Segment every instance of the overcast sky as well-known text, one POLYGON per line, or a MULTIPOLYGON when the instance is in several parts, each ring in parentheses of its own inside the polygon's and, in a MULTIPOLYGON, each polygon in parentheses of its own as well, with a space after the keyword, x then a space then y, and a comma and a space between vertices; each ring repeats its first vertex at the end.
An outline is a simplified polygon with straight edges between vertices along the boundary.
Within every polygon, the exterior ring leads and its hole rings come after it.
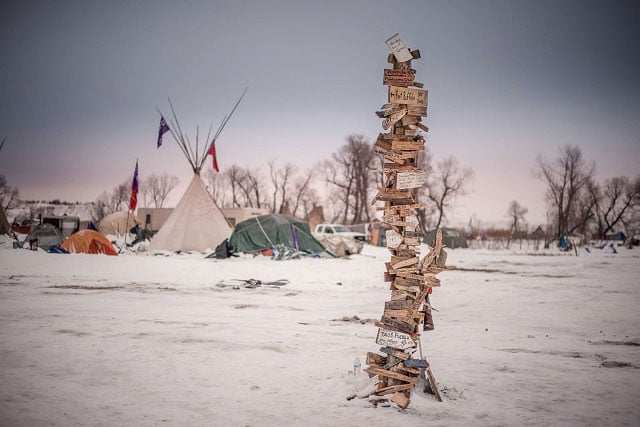
POLYGON ((537 154, 552 157, 560 144, 579 144, 587 159, 596 162, 598 178, 640 174, 640 3, 636 1, 239 1, 14 1, 4 2, 0 19, 0 138, 9 138, 0 155, 0 170, 25 199, 59 199, 89 201, 131 176, 136 158, 140 158, 140 175, 167 171, 180 177, 179 197, 193 174, 175 144, 169 138, 159 151, 155 146, 159 117, 155 107, 168 111, 167 96, 172 99, 184 127, 194 137, 196 125, 218 124, 247 85, 249 92, 217 144, 220 168, 233 164, 261 165, 273 158, 309 166, 328 157, 354 132, 374 139, 382 129, 375 112, 387 99, 381 76, 389 52, 384 40, 398 32, 410 48, 420 50, 423 58, 412 63, 429 93, 428 142, 436 160, 452 155, 476 171, 470 194, 459 202, 451 221, 466 223, 474 212, 482 222, 503 221, 508 203, 515 199, 528 208, 530 223, 544 222, 544 189, 531 172, 537 154))

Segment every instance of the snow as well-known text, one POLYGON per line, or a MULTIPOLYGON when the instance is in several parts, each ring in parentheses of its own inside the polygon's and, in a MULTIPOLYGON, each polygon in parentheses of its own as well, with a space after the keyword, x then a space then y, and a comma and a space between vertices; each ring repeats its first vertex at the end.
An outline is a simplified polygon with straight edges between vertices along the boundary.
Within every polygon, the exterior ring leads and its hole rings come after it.
POLYGON ((345 399, 371 384, 365 373, 351 374, 356 356, 365 368, 365 353, 379 349, 375 343, 376 327, 366 319, 378 319, 389 296, 388 285, 381 281, 388 250, 366 245, 362 253, 347 259, 308 259, 284 261, 248 256, 224 260, 204 259, 201 254, 163 255, 125 253, 121 256, 48 254, 40 251, 13 250, 7 241, 0 248, 0 411, 3 425, 24 426, 57 425, 291 425, 310 426, 471 425, 637 425, 640 418, 640 288, 640 251, 621 249, 617 256, 600 250, 578 256, 554 252, 451 250, 447 263, 460 269, 441 273, 442 286, 433 292, 435 331, 422 334, 422 347, 442 391, 443 403, 422 392, 421 383, 412 394, 410 407, 403 411, 394 406, 374 408, 366 399, 345 399), (290 280, 285 286, 245 287, 232 279, 252 279, 265 281, 290 280), (363 322, 341 320, 358 316, 363 322))

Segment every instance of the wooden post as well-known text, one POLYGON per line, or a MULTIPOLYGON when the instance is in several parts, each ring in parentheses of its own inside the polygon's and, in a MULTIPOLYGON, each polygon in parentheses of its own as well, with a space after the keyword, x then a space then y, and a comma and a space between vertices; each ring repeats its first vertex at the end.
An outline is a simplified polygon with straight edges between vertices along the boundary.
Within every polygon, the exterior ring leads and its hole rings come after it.
POLYGON ((368 367, 363 370, 380 379, 375 395, 392 394, 391 401, 403 409, 409 406, 411 393, 421 377, 426 380, 425 371, 431 388, 437 399, 441 400, 435 379, 426 360, 420 352, 419 358, 414 358, 414 353, 420 342, 420 325, 430 307, 425 301, 432 288, 441 284, 435 275, 443 270, 446 254, 442 249, 442 233, 437 230, 435 246, 420 260, 420 242, 423 235, 419 232, 415 209, 424 207, 417 202, 417 189, 425 184, 427 174, 418 167, 419 154, 424 150, 425 138, 420 132, 427 132, 428 128, 420 122, 427 114, 428 92, 422 89, 423 85, 414 81, 416 71, 411 68, 411 60, 420 58, 419 51, 410 51, 397 33, 386 42, 393 53, 387 58, 394 68, 384 70, 382 83, 388 86, 388 100, 376 114, 383 119, 382 127, 389 133, 380 133, 374 148, 385 157, 383 168, 377 172, 383 173, 383 183, 372 203, 383 202, 379 209, 384 211, 383 221, 391 229, 386 232, 387 247, 391 253, 391 259, 386 265, 383 281, 390 282, 391 299, 386 303, 378 327, 376 343, 384 347, 379 349, 382 354, 368 353, 367 358, 368 367))

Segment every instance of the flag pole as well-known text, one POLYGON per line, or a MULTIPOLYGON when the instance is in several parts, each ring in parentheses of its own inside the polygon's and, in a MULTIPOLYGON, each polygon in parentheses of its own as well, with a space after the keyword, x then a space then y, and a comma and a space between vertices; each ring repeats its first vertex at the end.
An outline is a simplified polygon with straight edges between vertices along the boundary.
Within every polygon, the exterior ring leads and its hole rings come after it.
MULTIPOLYGON (((125 226, 125 232, 124 245, 123 250, 126 251, 127 237, 128 237, 129 229, 128 225, 132 209, 132 205, 133 197, 135 190, 135 205, 137 205, 138 181, 138 157, 136 160, 136 165, 132 182, 132 186, 130 200, 128 209, 127 213, 127 218, 125 226)), ((133 209, 135 209, 134 205, 133 209)))

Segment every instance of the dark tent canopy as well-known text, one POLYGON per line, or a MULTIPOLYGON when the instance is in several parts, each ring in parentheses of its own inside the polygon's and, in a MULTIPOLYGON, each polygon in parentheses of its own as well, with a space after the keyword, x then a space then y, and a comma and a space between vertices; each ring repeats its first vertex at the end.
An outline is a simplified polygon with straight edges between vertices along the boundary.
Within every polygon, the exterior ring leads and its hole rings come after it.
MULTIPOLYGON (((468 248, 466 240, 460 231, 454 229, 448 228, 441 228, 442 232, 442 243, 448 248, 468 248)), ((424 240, 425 243, 431 246, 435 245, 434 244, 437 229, 434 229, 426 233, 424 240)))
POLYGON ((273 249, 281 254, 293 254, 300 252, 315 254, 326 252, 325 248, 311 235, 308 224, 302 220, 289 216, 277 214, 270 214, 248 219, 238 223, 229 240, 228 245, 231 252, 257 252, 267 249, 273 249))

